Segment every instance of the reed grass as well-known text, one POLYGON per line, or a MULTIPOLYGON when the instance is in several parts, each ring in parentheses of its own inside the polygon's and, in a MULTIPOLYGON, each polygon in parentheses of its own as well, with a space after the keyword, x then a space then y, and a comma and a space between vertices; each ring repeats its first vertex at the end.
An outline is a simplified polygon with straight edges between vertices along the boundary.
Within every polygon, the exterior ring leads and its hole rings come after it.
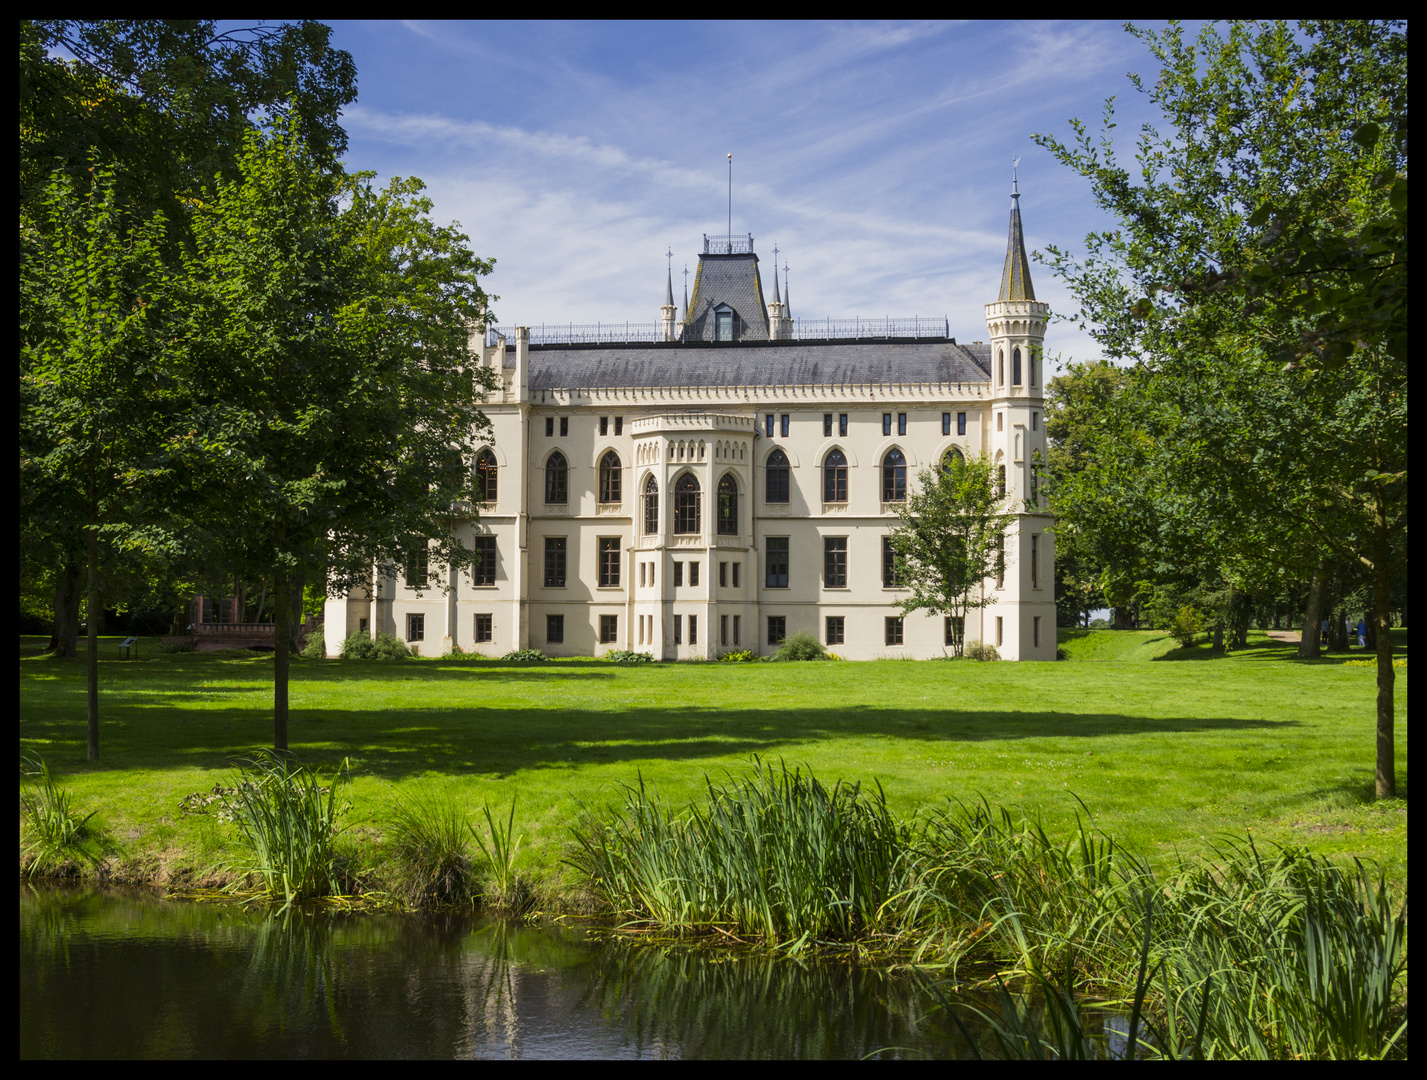
POLYGON ((453 803, 444 803, 429 799, 398 803, 384 821, 387 884, 408 904, 424 908, 469 902, 476 890, 475 865, 471 851, 469 822, 453 803))
POLYGON ((237 760, 241 775, 227 804, 250 860, 236 870, 260 878, 262 891, 272 899, 282 898, 285 906, 303 900, 342 893, 337 845, 338 820, 345 808, 338 806, 337 794, 346 764, 344 760, 325 785, 316 770, 302 766, 290 756, 259 749, 253 758, 237 760))
POLYGON ((494 886, 485 891, 482 898, 485 905, 510 910, 521 910, 532 898, 529 888, 515 871, 515 862, 525 837, 514 835, 515 798, 512 798, 510 812, 503 825, 498 823, 492 814, 488 804, 481 806, 487 823, 489 841, 476 830, 475 826, 468 823, 469 832, 479 847, 491 871, 494 886))
POLYGON ((106 844, 102 832, 91 823, 97 811, 82 816, 74 808, 71 794, 56 783, 44 759, 32 755, 24 755, 21 760, 22 784, 19 797, 23 823, 21 850, 28 876, 55 872, 83 861, 97 866, 102 860, 106 844))

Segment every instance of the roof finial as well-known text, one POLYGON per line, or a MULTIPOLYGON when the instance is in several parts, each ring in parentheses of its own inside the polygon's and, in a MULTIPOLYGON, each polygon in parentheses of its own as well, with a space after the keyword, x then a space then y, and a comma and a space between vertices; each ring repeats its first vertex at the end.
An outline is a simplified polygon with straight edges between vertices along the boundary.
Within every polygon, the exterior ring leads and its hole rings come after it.
MULTIPOLYGON (((791 312, 790 291, 787 280, 788 266, 785 261, 784 269, 784 284, 783 297, 785 308, 785 318, 791 319, 791 312)), ((775 276, 776 274, 776 263, 775 265, 775 276)))
POLYGON ((686 262, 683 272, 684 280, 684 293, 683 320, 687 322, 689 315, 689 304, 687 279, 689 272, 688 267, 686 262))
POLYGON ((731 228, 731 181, 732 155, 730 151, 727 155, 728 163, 728 229, 727 234, 730 240, 730 253, 732 253, 731 240, 732 235, 731 228))
POLYGON ((775 240, 775 246, 773 250, 774 256, 774 278, 775 290, 774 303, 781 303, 781 297, 779 291, 779 287, 777 269, 777 260, 779 250, 775 240))
POLYGON ((674 303, 674 299, 672 293, 672 249, 666 250, 666 256, 668 260, 668 273, 666 287, 666 297, 665 306, 672 307, 674 303))

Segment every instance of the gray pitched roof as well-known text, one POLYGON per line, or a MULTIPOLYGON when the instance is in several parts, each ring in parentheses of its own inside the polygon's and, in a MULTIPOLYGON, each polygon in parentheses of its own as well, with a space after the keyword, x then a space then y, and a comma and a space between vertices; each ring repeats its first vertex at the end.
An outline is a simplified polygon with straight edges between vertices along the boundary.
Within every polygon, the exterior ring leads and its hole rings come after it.
POLYGON ((721 386, 844 385, 904 383, 978 383, 988 381, 990 370, 990 345, 960 345, 952 341, 915 341, 742 342, 731 344, 672 344, 532 347, 530 353, 530 388, 540 390, 550 389, 721 386))
POLYGON ((769 335, 767 308, 764 300, 756 253, 727 255, 701 254, 695 278, 694 291, 690 302, 689 321, 684 337, 691 341, 712 341, 714 336, 713 309, 720 304, 726 304, 734 310, 738 318, 735 334, 739 340, 755 339, 766 340, 769 335))

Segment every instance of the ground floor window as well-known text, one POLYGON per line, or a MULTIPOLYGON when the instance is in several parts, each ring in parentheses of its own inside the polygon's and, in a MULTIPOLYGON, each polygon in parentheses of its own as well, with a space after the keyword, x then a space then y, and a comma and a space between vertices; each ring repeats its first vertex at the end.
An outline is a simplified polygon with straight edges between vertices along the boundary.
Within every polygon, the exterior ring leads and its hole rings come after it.
POLYGON ((546 642, 552 644, 561 644, 564 640, 564 615, 547 615, 546 642))
POLYGON ((996 619, 996 644, 999 648, 1003 643, 1003 617, 998 616, 996 619))
POLYGON ((475 614, 474 619, 474 641, 478 643, 489 642, 493 641, 493 614, 475 614))
POLYGON ((618 615, 600 615, 600 622, 601 643, 616 643, 618 639, 618 615))
POLYGON ((786 636, 786 616, 768 616, 768 642, 769 646, 780 644, 786 636))
POLYGON ((826 619, 826 645, 844 644, 844 616, 833 617, 829 615, 826 619))
POLYGON ((424 614, 409 614, 407 618, 407 641, 418 642, 424 640, 424 614))
POLYGON ((723 614, 720 618, 720 645, 725 647, 728 643, 728 628, 729 616, 723 614))
POLYGON ((693 645, 697 644, 697 616, 691 614, 688 618, 689 626, 689 644, 693 645))
POLYGON ((1038 648, 1040 644, 1040 629, 1041 617, 1037 616, 1033 618, 1033 646, 1038 648))
POLYGON ((677 614, 673 616, 674 624, 674 644, 678 645, 682 644, 682 616, 677 614))
POLYGON ((903 617, 885 617, 885 645, 903 645, 903 617))
POLYGON ((945 645, 950 646, 958 645, 964 638, 964 617, 958 617, 946 616, 945 621, 945 645))
POLYGON ((733 645, 740 645, 740 629, 741 617, 736 614, 733 618, 733 645))

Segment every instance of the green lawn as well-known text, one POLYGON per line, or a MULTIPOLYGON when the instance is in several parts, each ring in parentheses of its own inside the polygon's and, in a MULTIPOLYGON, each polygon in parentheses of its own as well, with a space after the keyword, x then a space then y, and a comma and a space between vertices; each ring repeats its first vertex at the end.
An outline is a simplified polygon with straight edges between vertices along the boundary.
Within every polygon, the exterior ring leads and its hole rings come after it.
MULTIPOLYGON (((1206 645, 1179 651, 1162 633, 1061 631, 1071 663, 912 662, 616 665, 593 660, 524 665, 440 661, 296 663, 293 670, 291 748, 306 760, 330 764, 350 758, 353 835, 374 845, 383 812, 398 798, 429 794, 459 800, 474 810, 518 798, 517 819, 526 835, 523 870, 556 892, 569 878, 559 859, 581 806, 606 806, 638 773, 675 800, 696 796, 705 774, 739 769, 755 754, 810 766, 825 780, 881 781, 893 808, 907 815, 950 796, 1023 806, 1041 813, 1052 828, 1070 823, 1082 798, 1102 828, 1155 858, 1200 850, 1223 831, 1380 861, 1399 884, 1406 879, 1407 671, 1397 671, 1397 801, 1373 804, 1375 673, 1338 657, 1303 663, 1286 647, 1255 633, 1245 651, 1211 658, 1206 645)), ((121 661, 107 639, 101 656, 102 761, 86 763, 84 665, 38 656, 39 639, 23 639, 21 648, 20 747, 44 756, 84 810, 94 809, 119 846, 127 876, 203 868, 231 850, 230 828, 178 813, 179 800, 230 776, 227 758, 271 739, 271 656, 163 656, 146 649, 139 660, 121 661)))

